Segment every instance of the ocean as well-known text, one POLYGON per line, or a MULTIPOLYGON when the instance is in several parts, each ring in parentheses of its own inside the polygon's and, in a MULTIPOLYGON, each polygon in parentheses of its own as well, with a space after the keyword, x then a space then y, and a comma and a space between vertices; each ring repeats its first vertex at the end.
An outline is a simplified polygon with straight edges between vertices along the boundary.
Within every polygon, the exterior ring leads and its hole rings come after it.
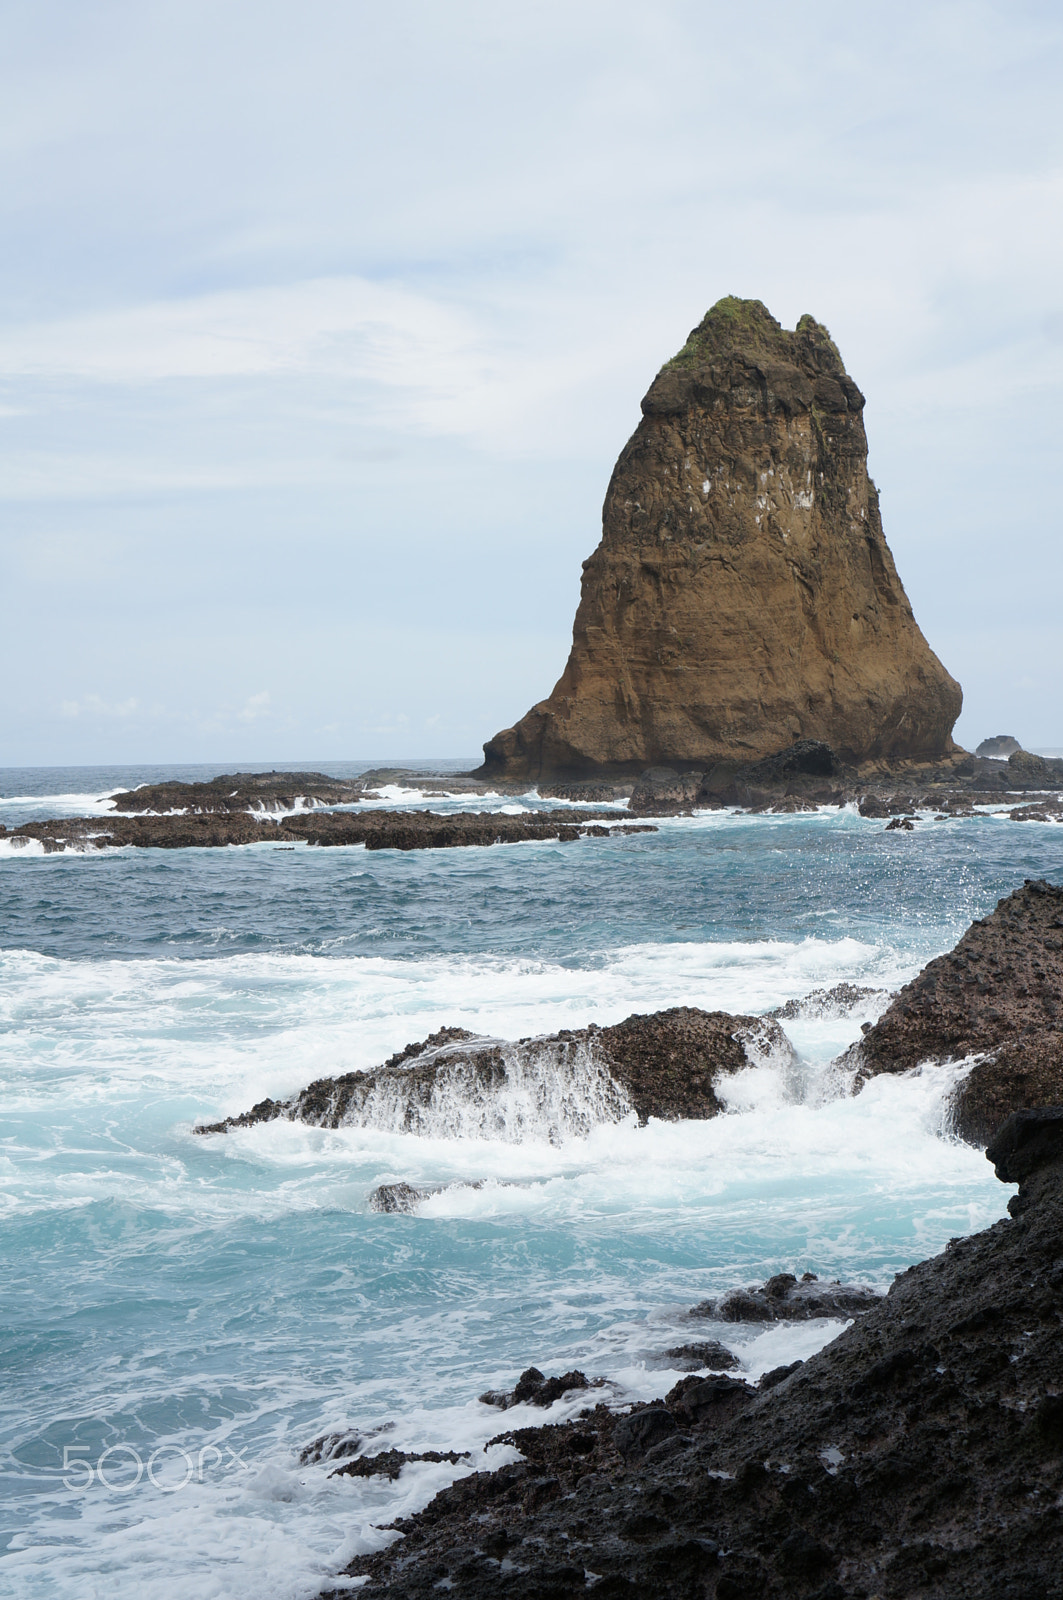
MULTIPOLYGON (((718 812, 664 820, 652 835, 408 852, 263 844, 215 851, 116 850, 47 856, 0 839, 1 1319, 2 1323, 0 1593, 26 1600, 310 1600, 353 1557, 394 1537, 381 1527, 466 1471, 516 1458, 511 1445, 486 1444, 507 1427, 574 1414, 580 1398, 502 1414, 476 1399, 533 1364, 549 1374, 579 1366, 614 1404, 661 1395, 682 1375, 662 1353, 690 1338, 724 1337, 751 1378, 818 1349, 842 1323, 736 1328, 687 1318, 690 1305, 785 1269, 887 1287, 897 1271, 1003 1215, 1009 1195, 982 1155, 950 1137, 947 1092, 959 1068, 876 1079, 853 1098, 828 1067, 896 988, 1027 877, 1063 878, 1063 827, 1009 821, 1000 809, 891 832, 847 807, 781 817, 718 812), (448 1023, 513 1040, 680 1004, 758 1014, 846 981, 871 991, 854 1007, 814 1004, 784 1022, 797 1066, 767 1060, 726 1085, 727 1114, 707 1122, 598 1125, 567 1139, 522 1117, 491 1140, 275 1123, 199 1138, 191 1129, 336 1073, 368 1066, 448 1023), (396 1481, 329 1477, 332 1464, 298 1460, 316 1436, 346 1430, 381 1448, 470 1452, 459 1463, 412 1463, 396 1481), (440 1185, 414 1215, 379 1215, 366 1202, 379 1183, 440 1185)), ((106 794, 149 780, 214 776, 222 767, 0 771, 0 822, 107 812, 106 794)), ((413 788, 387 789, 378 804, 468 809, 413 788)), ((532 795, 474 802, 504 810, 549 805, 532 795)))

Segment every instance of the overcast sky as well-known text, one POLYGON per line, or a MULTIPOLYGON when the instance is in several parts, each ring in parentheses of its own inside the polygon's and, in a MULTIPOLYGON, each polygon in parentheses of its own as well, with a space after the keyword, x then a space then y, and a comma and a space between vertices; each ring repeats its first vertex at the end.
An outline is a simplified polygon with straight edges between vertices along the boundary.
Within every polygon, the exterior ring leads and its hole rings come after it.
POLYGON ((966 691, 961 740, 1010 731, 1032 746, 1063 746, 1060 443, 1063 407, 1063 19, 1058 4, 622 3, 201 0, 0 0, 0 570, 3 582, 1 764, 469 756, 551 689, 566 659, 582 561, 598 542, 604 487, 654 373, 721 294, 760 297, 787 327, 808 310, 829 327, 861 389, 887 537, 925 635, 966 691))

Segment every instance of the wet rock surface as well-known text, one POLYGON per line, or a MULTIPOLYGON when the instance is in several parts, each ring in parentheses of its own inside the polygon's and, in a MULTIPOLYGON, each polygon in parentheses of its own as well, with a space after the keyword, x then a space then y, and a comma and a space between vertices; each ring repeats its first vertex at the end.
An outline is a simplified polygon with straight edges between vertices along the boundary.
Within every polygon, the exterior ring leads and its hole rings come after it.
MULTIPOLYGON (((793 1053, 781 1026, 774 1020, 680 1007, 647 1015, 636 1014, 611 1027, 591 1026, 512 1043, 475 1037, 462 1028, 446 1028, 398 1052, 379 1068, 317 1080, 288 1101, 265 1100, 238 1116, 194 1128, 198 1134, 221 1133, 280 1117, 324 1127, 375 1126, 442 1137, 562 1137, 635 1112, 639 1120, 707 1119, 724 1108, 716 1090, 717 1079, 769 1058, 786 1065, 793 1053)), ((396 1183, 376 1191, 379 1210, 410 1210, 425 1194, 413 1186, 396 1183)))
POLYGON ((357 813, 318 811, 270 820, 243 810, 193 813, 72 818, 30 822, 12 831, 13 839, 39 840, 46 851, 116 847, 187 848, 266 843, 293 845, 300 842, 319 847, 361 845, 370 850, 444 848, 540 841, 573 842, 582 839, 654 831, 651 824, 616 824, 616 813, 558 810, 513 816, 487 812, 440 815, 427 812, 374 810, 357 813))
POLYGON ((469 1458, 469 1452, 442 1451, 409 1452, 391 1449, 371 1456, 359 1456, 340 1465, 329 1474, 330 1478, 343 1477, 385 1477, 392 1481, 398 1478, 406 1464, 412 1462, 446 1463, 453 1464, 469 1458))
POLYGON ((418 1514, 393 1524, 399 1538, 385 1551, 356 1558, 346 1571, 363 1577, 366 1599, 424 1600, 445 1591, 460 1600, 565 1600, 575 1595, 690 1600, 1043 1600, 1059 1594, 1063 1553, 1063 1115, 1057 1107, 1006 1126, 994 1148, 999 1166, 1024 1173, 1012 1217, 898 1276, 889 1293, 831 1344, 806 1361, 769 1374, 758 1388, 727 1378, 685 1379, 666 1397, 621 1416, 602 1403, 571 1422, 498 1435, 521 1451, 521 1462, 457 1480, 418 1514))
POLYGON ((911 983, 902 988, 884 1014, 841 1059, 857 1071, 857 1084, 881 1072, 903 1072, 922 1063, 958 1061, 973 1055, 981 1057, 955 1091, 954 1114, 957 1131, 971 1142, 985 1143, 1011 1112, 1033 1104, 1063 1102, 1063 889, 1040 880, 1027 880, 1023 887, 1001 900, 992 915, 974 922, 951 952, 930 962, 911 983))
POLYGON ((889 991, 854 984, 844 981, 827 989, 818 989, 803 997, 791 1000, 771 1011, 768 1015, 781 1021, 846 1016, 863 1007, 885 1001, 889 991))
POLYGON ((741 1364, 736 1356, 718 1340, 706 1340, 671 1347, 658 1358, 652 1360, 650 1364, 679 1370, 698 1371, 704 1370, 725 1371, 736 1370, 741 1364))
POLYGON ((362 779, 349 780, 337 779, 321 773, 272 771, 267 773, 240 773, 223 775, 206 782, 175 781, 143 786, 114 795, 111 803, 119 813, 163 813, 181 809, 196 813, 228 814, 243 811, 291 811, 297 803, 327 805, 347 804, 360 800, 365 786, 362 779))
POLYGON ((878 1304, 881 1297, 875 1291, 863 1286, 821 1281, 815 1274, 805 1273, 800 1279, 788 1272, 771 1277, 763 1285, 731 1290, 721 1298, 701 1302, 690 1309, 689 1316, 733 1323, 750 1323, 811 1320, 817 1318, 848 1318, 864 1314, 878 1304))
POLYGON ((489 1390, 479 1396, 481 1403, 505 1410, 520 1404, 530 1404, 544 1409, 568 1393, 603 1387, 606 1380, 599 1378, 590 1381, 579 1369, 548 1378, 537 1367, 530 1367, 522 1373, 512 1391, 489 1390))

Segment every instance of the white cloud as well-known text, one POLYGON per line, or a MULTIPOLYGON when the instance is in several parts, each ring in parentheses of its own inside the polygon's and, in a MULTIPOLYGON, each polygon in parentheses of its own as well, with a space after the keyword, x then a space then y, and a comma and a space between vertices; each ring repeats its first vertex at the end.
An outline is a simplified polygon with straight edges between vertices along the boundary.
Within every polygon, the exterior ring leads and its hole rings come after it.
POLYGON ((133 697, 121 702, 107 702, 97 694, 89 694, 77 699, 63 699, 60 707, 61 715, 65 718, 93 717, 97 718, 122 719, 132 717, 139 710, 139 701, 133 697))
POLYGON ((241 720, 251 722, 269 714, 271 697, 267 691, 263 691, 248 697, 242 709, 238 714, 241 720))

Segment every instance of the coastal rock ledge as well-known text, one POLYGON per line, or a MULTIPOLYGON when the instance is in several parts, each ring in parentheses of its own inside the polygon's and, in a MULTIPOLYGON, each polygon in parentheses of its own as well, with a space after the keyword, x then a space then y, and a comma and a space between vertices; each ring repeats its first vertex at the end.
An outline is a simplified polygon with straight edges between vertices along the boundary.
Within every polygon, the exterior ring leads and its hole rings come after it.
MULTIPOLYGON (((584 1136, 595 1126, 618 1122, 634 1111, 638 1121, 712 1118, 724 1109, 717 1079, 770 1060, 787 1067, 794 1057, 785 1033, 776 1020, 679 1007, 647 1015, 636 1014, 610 1027, 596 1025, 513 1042, 488 1038, 451 1026, 403 1049, 378 1068, 315 1081, 288 1101, 265 1100, 239 1116, 194 1128, 197 1134, 221 1133, 266 1121, 288 1119, 328 1128, 367 1126, 439 1138, 494 1138, 517 1143, 525 1138, 561 1139, 584 1136)), ((381 1197, 378 1210, 401 1210, 417 1192, 410 1188, 408 1196, 381 1197)))
POLYGON ((1041 880, 1027 880, 1021 888, 1002 899, 990 915, 974 922, 951 951, 933 960, 900 991, 881 1017, 842 1058, 845 1067, 856 1069, 854 1087, 881 1073, 902 1073, 923 1064, 971 1064, 952 1094, 954 1129, 971 1144, 990 1140, 1008 1116, 1028 1106, 1063 1101, 1063 888, 1041 880))
MULTIPOLYGON (((867 1307, 848 1329, 810 1358, 768 1374, 757 1388, 725 1375, 688 1375, 666 1395, 621 1417, 590 1393, 582 1415, 555 1426, 515 1428, 498 1436, 518 1448, 521 1459, 498 1470, 473 1472, 444 1489, 421 1512, 394 1520, 389 1547, 355 1557, 344 1571, 370 1600, 570 1600, 590 1594, 601 1600, 939 1600, 1046 1600, 1060 1596, 1063 1561, 1063 1110, 1052 1106, 1017 1115, 987 1151, 1001 1180, 1021 1184, 1007 1218, 899 1275, 884 1298, 867 1307)), ((350 1594, 347 1584, 326 1590, 331 1600, 350 1594)))
POLYGON ((551 695, 486 744, 481 775, 499 780, 632 775, 657 764, 686 769, 763 760, 803 740, 824 741, 845 764, 946 759, 955 751, 950 733, 961 708, 962 691, 930 649, 914 618, 883 533, 877 491, 867 472, 863 400, 826 329, 807 314, 790 333, 757 301, 728 297, 717 303, 655 379, 642 403, 643 419, 620 455, 605 497, 602 540, 585 567, 569 662, 551 695))

